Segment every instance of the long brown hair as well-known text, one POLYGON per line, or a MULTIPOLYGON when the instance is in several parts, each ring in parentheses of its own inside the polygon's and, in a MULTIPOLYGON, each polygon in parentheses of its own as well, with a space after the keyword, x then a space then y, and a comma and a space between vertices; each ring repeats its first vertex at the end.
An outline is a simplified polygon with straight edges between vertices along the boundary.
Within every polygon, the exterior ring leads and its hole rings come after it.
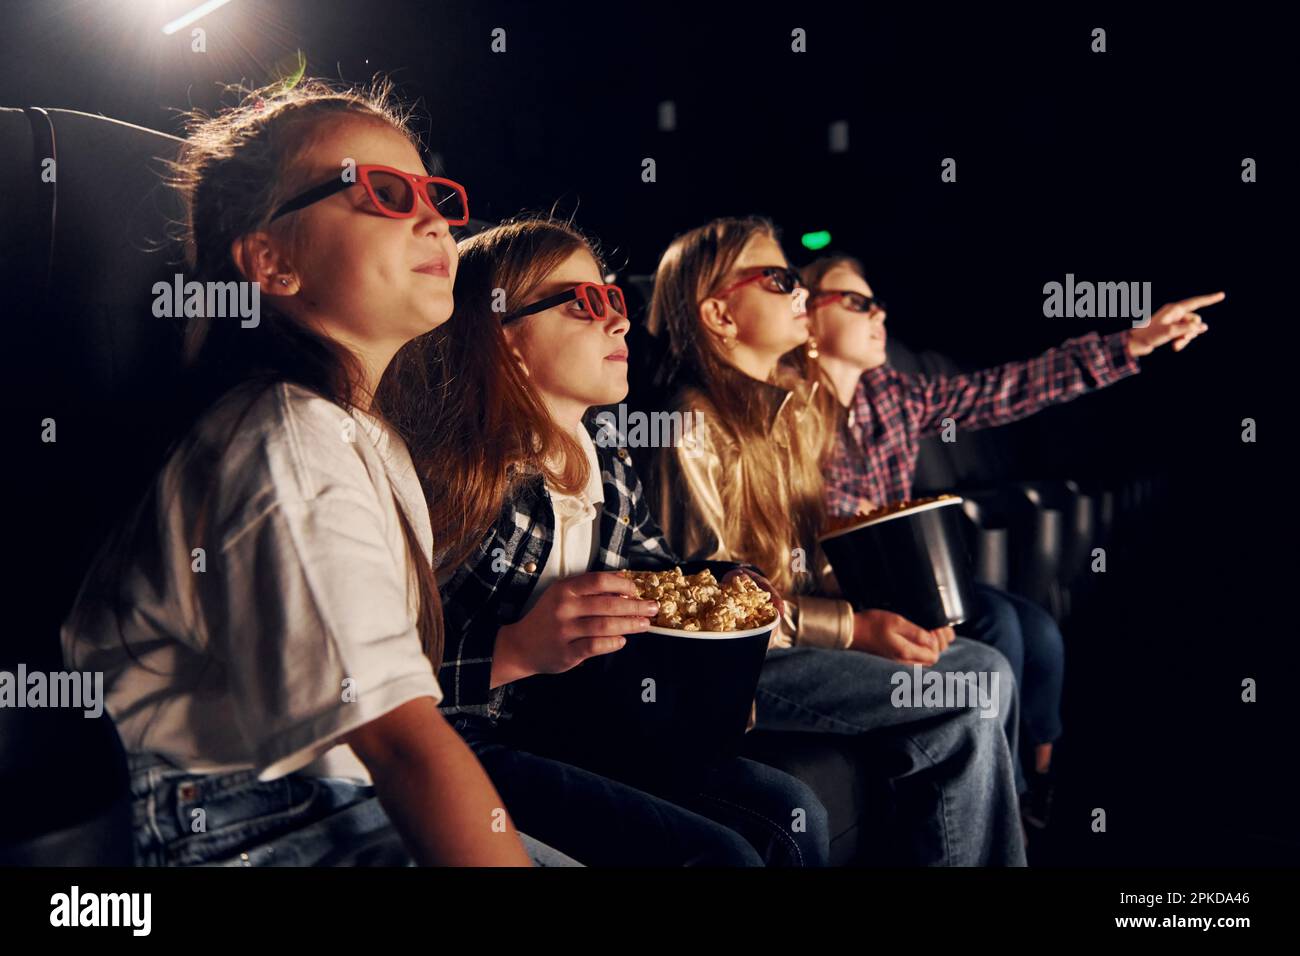
POLYGON ((587 249, 604 269, 593 245, 572 224, 548 218, 524 217, 493 227, 460 243, 453 317, 441 327, 405 345, 385 372, 376 400, 407 442, 426 491, 435 535, 438 569, 457 566, 467 560, 522 483, 540 477, 552 487, 576 495, 588 481, 588 461, 576 439, 557 425, 529 379, 513 357, 502 327, 502 314, 526 304, 549 275, 576 250, 587 249))
POLYGON ((722 488, 727 540, 734 543, 735 557, 758 564, 781 591, 795 589, 791 550, 798 546, 810 551, 808 565, 816 575, 815 540, 824 523, 822 464, 832 448, 834 437, 828 387, 818 364, 800 352, 783 359, 770 383, 793 391, 790 406, 782 410, 773 426, 770 392, 730 363, 722 346, 701 321, 699 306, 734 267, 747 244, 759 234, 778 239, 776 228, 765 217, 720 218, 676 237, 660 259, 647 323, 653 335, 667 336, 672 373, 668 383, 677 390, 678 403, 699 408, 730 449, 720 453, 737 456, 741 481, 722 488))
MULTIPOLYGON (((291 243, 296 235, 294 222, 270 222, 274 209, 306 185, 294 171, 323 124, 347 118, 385 124, 421 146, 410 125, 411 112, 396 99, 391 82, 381 78, 364 87, 345 87, 310 78, 291 88, 279 84, 243 92, 239 104, 209 116, 196 111, 186 117, 186 140, 176 160, 167 163, 169 184, 179 192, 186 212, 182 221, 174 224, 191 276, 198 281, 244 281, 230 252, 236 239, 255 231, 269 231, 291 243)), ((227 438, 227 445, 263 390, 279 383, 297 384, 348 410, 354 407, 364 378, 358 357, 341 343, 311 329, 275 308, 274 297, 263 297, 259 324, 246 328, 224 319, 192 318, 185 332, 186 391, 171 427, 178 442, 213 404, 236 388, 249 395, 227 438)), ((441 608, 431 565, 424 558, 408 516, 395 500, 412 570, 408 585, 418 597, 417 627, 425 653, 436 671, 442 659, 443 634, 441 608)), ((156 483, 101 553, 87 587, 112 601, 120 617, 124 611, 116 585, 141 525, 158 494, 156 483)), ((200 507, 196 540, 202 540, 208 507, 200 507)))

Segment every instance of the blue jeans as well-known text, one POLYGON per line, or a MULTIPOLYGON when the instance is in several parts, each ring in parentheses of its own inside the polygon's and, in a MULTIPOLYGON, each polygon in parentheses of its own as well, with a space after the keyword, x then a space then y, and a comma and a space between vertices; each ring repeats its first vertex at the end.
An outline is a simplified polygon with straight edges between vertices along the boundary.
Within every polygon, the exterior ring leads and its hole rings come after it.
MULTIPOLYGON (((296 773, 268 782, 259 782, 254 771, 206 774, 193 774, 177 768, 154 754, 129 755, 133 801, 133 822, 137 865, 152 866, 410 866, 414 862, 370 787, 345 779, 312 777, 296 773)), ((578 865, 573 860, 521 834, 530 856, 538 866, 578 865)))
POLYGON ((1014 677, 1005 658, 991 648, 958 637, 927 672, 984 673, 991 692, 993 674, 998 675, 997 715, 985 717, 978 707, 950 705, 899 706, 895 698, 900 688, 895 675, 914 676, 913 668, 861 651, 795 647, 770 650, 761 675, 757 695, 757 728, 778 731, 801 731, 857 736, 878 761, 877 770, 891 782, 896 798, 898 820, 893 828, 901 862, 916 865, 1024 865, 1026 861, 1013 768, 1018 711, 1014 677))
POLYGON ((1022 731, 1027 745, 1035 745, 1054 742, 1063 734, 1060 714, 1064 674, 1064 640, 1056 621, 1046 610, 1026 599, 982 583, 976 582, 972 616, 956 629, 963 635, 997 649, 1008 659, 1020 690, 1022 731))
POLYGON ((449 717, 485 768, 517 824, 587 866, 826 866, 829 859, 829 825, 826 810, 810 788, 790 775, 757 762, 736 758, 718 766, 687 788, 669 784, 652 793, 581 768, 509 746, 503 730, 476 716, 449 717))

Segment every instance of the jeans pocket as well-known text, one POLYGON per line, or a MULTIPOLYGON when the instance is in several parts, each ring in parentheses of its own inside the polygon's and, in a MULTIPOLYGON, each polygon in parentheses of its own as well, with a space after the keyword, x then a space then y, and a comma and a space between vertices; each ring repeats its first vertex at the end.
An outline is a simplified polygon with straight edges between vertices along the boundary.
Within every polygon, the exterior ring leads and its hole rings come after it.
POLYGON ((239 854, 245 847, 263 842, 307 824, 326 809, 318 807, 323 790, 316 779, 298 774, 291 774, 273 781, 259 781, 251 772, 246 775, 214 775, 210 777, 190 777, 178 782, 175 789, 175 813, 180 835, 164 847, 166 864, 181 866, 200 865, 239 854))

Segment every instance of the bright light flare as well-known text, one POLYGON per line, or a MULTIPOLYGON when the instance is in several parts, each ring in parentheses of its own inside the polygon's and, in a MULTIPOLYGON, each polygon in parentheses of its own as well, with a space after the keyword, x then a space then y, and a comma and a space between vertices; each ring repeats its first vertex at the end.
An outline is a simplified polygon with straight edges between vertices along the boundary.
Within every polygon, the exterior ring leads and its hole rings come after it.
POLYGON ((166 35, 171 35, 230 2, 230 0, 208 0, 186 14, 164 25, 161 31, 166 35))

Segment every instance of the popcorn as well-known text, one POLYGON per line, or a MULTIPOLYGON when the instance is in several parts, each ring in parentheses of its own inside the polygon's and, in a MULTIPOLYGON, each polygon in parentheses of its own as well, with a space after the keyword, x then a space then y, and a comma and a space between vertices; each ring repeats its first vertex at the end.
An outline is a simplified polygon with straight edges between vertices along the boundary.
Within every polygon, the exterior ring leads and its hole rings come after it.
POLYGON ((771 623, 777 617, 770 594, 746 575, 739 575, 721 585, 708 569, 686 576, 679 566, 667 571, 621 571, 636 585, 640 599, 657 601, 660 610, 652 622, 655 626, 690 631, 729 631, 750 629, 771 623))
POLYGON ((873 508, 870 513, 827 518, 822 533, 825 536, 851 526, 885 517, 895 513, 935 502, 950 500, 957 500, 958 496, 950 494, 942 494, 935 496, 897 502, 881 507, 873 508))

